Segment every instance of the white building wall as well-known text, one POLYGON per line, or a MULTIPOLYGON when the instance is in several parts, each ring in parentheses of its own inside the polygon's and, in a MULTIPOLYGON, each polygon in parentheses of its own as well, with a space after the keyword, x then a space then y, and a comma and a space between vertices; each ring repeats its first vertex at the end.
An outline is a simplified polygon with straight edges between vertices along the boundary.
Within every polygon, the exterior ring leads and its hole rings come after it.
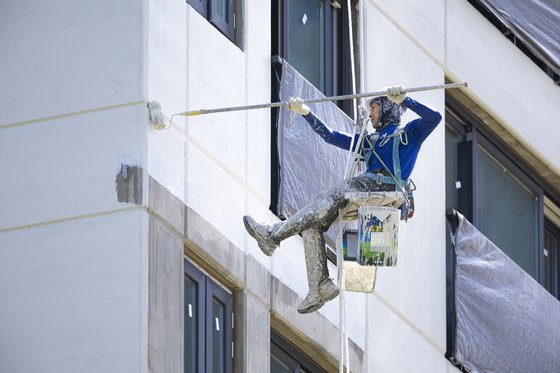
POLYGON ((147 215, 139 209, 80 219, 0 233, 0 331, 0 372, 147 372, 147 241, 142 232, 147 230, 147 215))
POLYGON ((0 61, 0 337, 0 372, 145 372, 147 368, 147 235, 147 214, 143 206, 118 201, 115 181, 123 163, 146 169, 148 120, 144 94, 144 38, 143 3, 138 1, 44 2, 1 2, 0 7, 0 43, 3 52, 0 61))
MULTIPOLYGON (((415 194, 416 213, 414 217, 406 223, 401 223, 399 238, 399 262, 395 268, 379 268, 375 293, 368 296, 367 308, 364 312, 365 325, 356 328, 356 332, 362 327, 366 330, 367 348, 367 371, 389 371, 402 372, 414 369, 421 371, 446 371, 448 364, 444 358, 446 331, 445 304, 445 209, 444 172, 445 168, 444 149, 444 119, 424 143, 411 176, 418 188, 415 194), (408 356, 404 360, 396 356, 408 356)), ((433 56, 442 56, 443 35, 440 29, 443 18, 443 4, 433 4, 428 15, 413 5, 405 7, 392 2, 368 4, 366 8, 366 90, 373 91, 384 86, 402 84, 407 87, 425 86, 444 83, 444 72, 434 61, 433 56), (434 48, 427 53, 419 42, 425 42, 434 48)), ((444 114, 445 107, 443 91, 428 91, 410 96, 444 114)), ((403 124, 418 116, 409 110, 403 118, 403 124)))

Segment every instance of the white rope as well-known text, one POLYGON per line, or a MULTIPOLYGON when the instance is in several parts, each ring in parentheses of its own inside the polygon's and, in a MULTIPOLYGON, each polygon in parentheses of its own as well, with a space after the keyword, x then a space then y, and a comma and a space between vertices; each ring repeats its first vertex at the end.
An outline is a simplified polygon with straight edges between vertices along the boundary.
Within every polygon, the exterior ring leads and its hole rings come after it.
MULTIPOLYGON (((345 364, 348 373, 350 371, 349 362, 349 346, 347 328, 346 311, 345 292, 344 263, 342 241, 343 230, 341 217, 338 217, 338 224, 339 229, 337 241, 337 261, 339 285, 339 329, 341 334, 339 350, 339 373, 343 373, 345 364)), ((350 55, 352 86, 352 94, 356 94, 356 76, 354 54, 353 36, 352 13, 351 0, 347 0, 348 24, 349 33, 350 55)), ((354 167, 358 162, 359 152, 362 145, 366 125, 367 121, 363 120, 359 137, 354 152, 352 152, 346 164, 345 176, 349 183, 356 168, 354 167)), ((354 121, 356 124, 358 117, 358 111, 357 98, 353 98, 353 105, 354 121)), ((354 146, 354 140, 355 136, 352 136, 350 151, 354 146)))

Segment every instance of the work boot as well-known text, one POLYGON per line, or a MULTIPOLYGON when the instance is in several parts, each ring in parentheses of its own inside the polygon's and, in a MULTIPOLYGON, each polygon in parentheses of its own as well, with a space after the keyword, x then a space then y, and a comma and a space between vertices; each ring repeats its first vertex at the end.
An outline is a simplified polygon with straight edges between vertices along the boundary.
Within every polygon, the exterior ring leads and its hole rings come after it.
POLYGON ((264 254, 268 256, 271 256, 276 248, 278 247, 280 242, 272 237, 271 230, 267 225, 258 223, 250 216, 247 215, 242 218, 247 231, 257 242, 259 247, 264 254))
POLYGON ((335 298, 339 293, 338 287, 333 283, 331 279, 327 278, 319 283, 318 288, 311 288, 307 296, 298 307, 297 311, 302 314, 310 313, 316 311, 322 307, 326 302, 331 300, 335 298))

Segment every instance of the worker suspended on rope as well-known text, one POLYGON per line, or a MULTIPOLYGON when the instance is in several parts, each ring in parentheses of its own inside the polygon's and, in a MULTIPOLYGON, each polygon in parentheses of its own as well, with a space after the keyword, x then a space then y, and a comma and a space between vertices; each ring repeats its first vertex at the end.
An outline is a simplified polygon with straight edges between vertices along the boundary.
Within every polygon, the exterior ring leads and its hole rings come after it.
MULTIPOLYGON (((340 210, 349 203, 345 196, 349 192, 366 192, 402 190, 407 184, 422 143, 441 121, 441 114, 406 96, 403 86, 388 87, 388 97, 380 97, 368 100, 369 116, 372 126, 376 131, 366 135, 361 154, 367 165, 367 171, 340 184, 316 196, 311 202, 284 221, 271 226, 256 223, 250 216, 244 216, 243 220, 248 233, 255 238, 264 254, 271 256, 282 240, 299 233, 303 235, 309 292, 307 296, 298 307, 298 313, 310 313, 322 307, 324 303, 335 298, 338 294, 338 288, 329 277, 324 239, 323 234, 337 218, 340 210), (399 128, 401 116, 405 108, 410 109, 421 117, 399 128)), ((289 109, 304 116, 315 132, 328 143, 350 151, 351 144, 357 145, 359 133, 352 139, 351 135, 332 130, 321 121, 300 98, 289 98, 289 109)))

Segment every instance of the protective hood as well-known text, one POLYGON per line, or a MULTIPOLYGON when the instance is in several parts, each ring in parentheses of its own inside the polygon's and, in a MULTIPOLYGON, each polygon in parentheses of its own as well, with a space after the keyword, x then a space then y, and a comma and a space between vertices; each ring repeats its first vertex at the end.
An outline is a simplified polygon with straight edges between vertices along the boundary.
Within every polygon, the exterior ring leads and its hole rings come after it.
POLYGON ((404 111, 401 106, 387 99, 385 96, 379 97, 371 98, 367 100, 366 107, 370 110, 372 102, 377 102, 380 106, 380 115, 379 130, 391 124, 399 125, 401 117, 404 111))

